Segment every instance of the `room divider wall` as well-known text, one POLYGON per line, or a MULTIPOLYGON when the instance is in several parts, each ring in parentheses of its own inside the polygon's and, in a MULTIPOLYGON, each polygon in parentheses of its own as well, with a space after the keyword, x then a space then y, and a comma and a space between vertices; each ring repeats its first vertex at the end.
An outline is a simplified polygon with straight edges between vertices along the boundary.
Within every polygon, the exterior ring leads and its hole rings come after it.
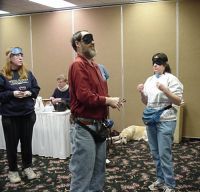
POLYGON ((184 95, 183 136, 200 138, 200 124, 199 117, 200 115, 198 102, 200 97, 199 82, 200 82, 199 69, 200 45, 198 41, 200 33, 200 27, 198 23, 200 2, 195 0, 172 0, 158 2, 129 4, 123 5, 85 9, 70 10, 47 13, 8 17, 0 18, 0 67, 6 62, 5 52, 8 47, 15 46, 21 46, 24 51, 25 60, 29 68, 32 69, 41 87, 40 95, 44 98, 50 97, 56 85, 56 77, 62 73, 67 74, 69 66, 75 56, 70 44, 70 40, 72 35, 75 31, 85 29, 93 33, 97 51, 96 63, 101 63, 105 65, 110 74, 110 79, 108 80, 110 95, 125 97, 127 101, 123 109, 119 111, 110 110, 110 116, 115 122, 115 129, 119 131, 128 126, 133 124, 138 125, 142 124, 141 116, 144 106, 140 100, 140 96, 136 89, 137 84, 143 81, 152 74, 151 59, 152 55, 157 52, 164 52, 168 55, 173 74, 179 77, 184 86, 184 95))

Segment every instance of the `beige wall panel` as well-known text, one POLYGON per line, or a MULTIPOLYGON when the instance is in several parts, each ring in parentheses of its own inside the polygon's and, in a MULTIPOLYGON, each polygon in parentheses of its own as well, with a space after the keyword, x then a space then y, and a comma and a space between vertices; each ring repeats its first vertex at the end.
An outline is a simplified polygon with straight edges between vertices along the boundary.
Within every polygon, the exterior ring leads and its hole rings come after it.
POLYGON ((200 98, 200 77, 199 73, 200 69, 200 44, 199 40, 200 36, 200 27, 199 23, 200 13, 200 1, 196 0, 191 0, 189 1, 185 0, 180 2, 180 78, 184 85, 184 94, 185 106, 184 113, 183 132, 183 136, 188 137, 196 137, 200 138, 200 119, 199 121, 200 113, 200 106, 199 102, 200 98))
POLYGON ((175 42, 176 38, 176 7, 174 1, 170 2, 156 2, 152 3, 125 5, 123 11, 124 9, 124 71, 125 87, 124 85, 125 96, 127 99, 127 104, 125 107, 125 127, 134 124, 139 125, 143 124, 141 119, 142 113, 144 106, 140 99, 140 94, 137 92, 136 87, 139 83, 143 83, 148 76, 152 75, 152 63, 151 61, 152 55, 158 52, 163 52, 167 54, 169 58, 169 62, 171 67, 174 74, 176 74, 175 64, 176 58, 176 46, 175 42))
MULTIPOLYGON (((94 38, 96 46, 97 52, 96 62, 104 64, 109 72, 110 76, 108 81, 109 87, 109 94, 112 96, 121 96, 121 91, 122 93, 121 86, 122 79, 121 72, 121 54, 120 31, 120 5, 115 7, 111 7, 101 8, 90 9, 78 10, 74 11, 74 21, 75 31, 81 30, 85 29, 94 34, 94 38)), ((121 126, 122 118, 122 113, 116 110, 110 109, 110 114, 111 118, 115 120, 115 125, 114 129, 121 130, 122 124, 121 126)))
POLYGON ((31 69, 31 59, 30 54, 31 56, 30 43, 30 27, 29 16, 18 16, 16 17, 6 17, 0 18, 0 68, 2 68, 2 67, 6 61, 5 53, 8 48, 15 46, 19 46, 23 48, 24 56, 24 60, 27 65, 28 68, 31 69))
POLYGON ((34 71, 37 76, 38 81, 41 88, 40 95, 44 98, 49 98, 52 94, 54 90, 57 85, 56 79, 58 75, 62 73, 67 75, 68 71, 68 67, 72 60, 72 51, 70 43, 70 40, 72 32, 71 11, 66 11, 62 12, 55 12, 43 14, 37 14, 32 16, 33 55, 34 71))
POLYGON ((56 77, 61 73, 67 74, 69 65, 73 59, 73 52, 70 43, 72 31, 86 29, 93 33, 98 53, 96 59, 97 63, 101 63, 105 65, 111 75, 108 81, 111 96, 120 96, 125 95, 127 102, 123 110, 119 112, 115 110, 110 110, 111 117, 115 122, 115 129, 120 130, 132 124, 142 124, 141 116, 144 106, 140 100, 140 96, 136 89, 137 84, 143 81, 152 74, 151 59, 153 54, 160 51, 164 52, 168 55, 173 74, 179 73, 179 77, 184 86, 184 97, 185 103, 183 129, 183 136, 188 137, 196 137, 200 138, 200 123, 199 118, 200 114, 199 105, 200 92, 199 85, 200 79, 199 72, 200 50, 199 38, 200 34, 199 20, 200 14, 200 2, 197 0, 179 0, 179 17, 180 21, 179 26, 179 41, 180 55, 178 69, 176 69, 176 1, 172 1, 148 3, 131 4, 122 6, 123 10, 123 20, 124 62, 121 62, 121 20, 120 16, 121 6, 76 10, 72 11, 56 12, 26 16, 6 17, 0 18, 0 68, 5 62, 5 51, 8 47, 15 46, 21 46, 24 51, 25 61, 28 65, 28 68, 32 69, 38 80, 41 90, 40 95, 44 98, 48 98, 52 93, 56 85, 56 77), (74 13, 74 27, 72 24, 72 13, 74 13), (124 77, 124 88, 122 84, 124 77), (31 45, 33 51, 31 55, 31 45), (32 42, 31 39, 31 31, 32 33, 32 42), (124 63, 124 68, 121 67, 124 63))

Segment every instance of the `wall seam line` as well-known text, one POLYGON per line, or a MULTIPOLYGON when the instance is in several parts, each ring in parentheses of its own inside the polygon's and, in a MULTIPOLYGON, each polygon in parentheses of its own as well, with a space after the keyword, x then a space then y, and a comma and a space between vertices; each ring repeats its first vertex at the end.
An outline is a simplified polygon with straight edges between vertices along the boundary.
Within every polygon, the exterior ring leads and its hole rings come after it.
MULTIPOLYGON (((72 24, 72 36, 75 32, 75 25, 74 14, 74 10, 72 10, 72 22, 71 20, 72 24)), ((75 57, 75 52, 73 49, 72 54, 72 58, 74 61, 75 57)))
POLYGON ((31 68, 33 73, 34 73, 34 69, 33 56, 33 47, 32 34, 32 17, 31 14, 29 18, 30 26, 30 50, 31 64, 31 68))
MULTIPOLYGON (((123 26, 124 28, 123 23, 124 25, 123 20, 123 5, 121 5, 120 14, 120 19, 121 35, 121 39, 120 37, 121 41, 121 71, 122 77, 121 75, 122 80, 121 87, 121 94, 123 100, 124 97, 124 38, 123 40, 124 35, 123 26)), ((123 106, 122 110, 121 121, 122 127, 124 130, 124 123, 125 119, 124 121, 125 117, 124 119, 125 115, 125 111, 123 106)))
POLYGON ((178 79, 179 75, 179 66, 180 68, 179 63, 179 0, 176 0, 176 75, 178 79))

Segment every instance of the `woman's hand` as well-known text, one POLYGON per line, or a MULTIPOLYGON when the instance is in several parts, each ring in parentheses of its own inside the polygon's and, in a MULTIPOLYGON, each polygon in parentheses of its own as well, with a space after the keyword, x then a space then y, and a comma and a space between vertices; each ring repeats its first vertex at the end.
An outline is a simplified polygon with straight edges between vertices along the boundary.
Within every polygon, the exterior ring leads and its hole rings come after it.
POLYGON ((144 84, 138 84, 137 89, 140 93, 142 93, 144 88, 144 84))
POLYGON ((61 101, 63 99, 59 98, 54 98, 50 100, 53 102, 51 103, 55 104, 61 101))
POLYGON ((144 84, 138 84, 137 89, 140 93, 141 95, 141 100, 146 106, 147 102, 147 98, 148 100, 147 96, 144 95, 144 84))
POLYGON ((156 85, 158 89, 162 91, 170 100, 173 104, 180 106, 181 102, 181 98, 171 92, 167 87, 162 84, 158 82, 156 85))
POLYGON ((24 93, 25 92, 21 91, 15 90, 17 91, 13 91, 13 93, 14 97, 19 98, 23 98, 24 97, 24 93))
POLYGON ((162 84, 158 82, 157 83, 156 85, 159 90, 165 93, 166 92, 168 91, 168 88, 162 84))
POLYGON ((28 97, 32 95, 33 94, 29 91, 24 91, 24 97, 28 97))
POLYGON ((23 98, 31 96, 33 94, 29 91, 21 91, 15 90, 17 91, 13 91, 14 97, 19 98, 23 98))

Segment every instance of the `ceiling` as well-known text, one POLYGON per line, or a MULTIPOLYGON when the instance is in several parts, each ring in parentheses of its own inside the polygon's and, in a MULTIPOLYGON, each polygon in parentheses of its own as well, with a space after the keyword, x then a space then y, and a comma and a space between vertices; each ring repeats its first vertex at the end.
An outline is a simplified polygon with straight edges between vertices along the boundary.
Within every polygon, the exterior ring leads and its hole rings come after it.
MULTIPOLYGON (((28 0, 0 0, 0 10, 10 12, 10 14, 4 15, 0 15, 0 17, 4 16, 17 15, 21 15, 35 13, 47 12, 59 10, 75 9, 80 8, 97 7, 101 6, 118 5, 130 3, 147 2, 154 1, 152 0, 68 0, 68 2, 72 3, 77 5, 77 6, 69 8, 61 9, 56 9, 38 4, 31 2, 28 0)), ((157 0, 153 0, 155 1, 157 0)))

